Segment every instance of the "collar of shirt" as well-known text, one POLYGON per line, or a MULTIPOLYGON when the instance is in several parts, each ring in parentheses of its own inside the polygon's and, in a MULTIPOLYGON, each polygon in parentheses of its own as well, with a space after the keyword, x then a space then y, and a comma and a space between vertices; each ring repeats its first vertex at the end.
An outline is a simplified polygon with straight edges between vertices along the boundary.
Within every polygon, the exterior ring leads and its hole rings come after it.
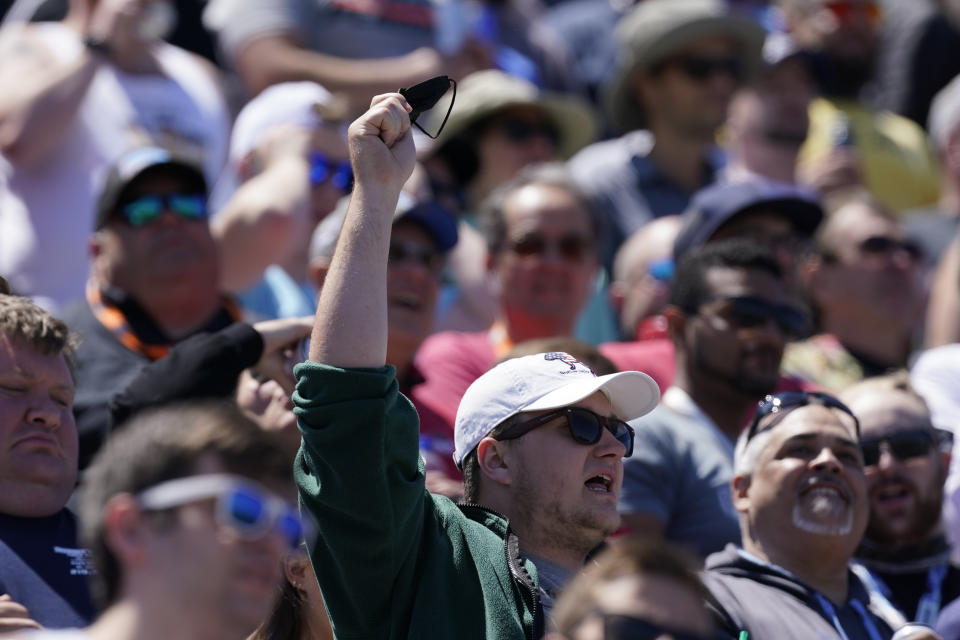
POLYGON ((676 386, 671 386, 662 394, 661 404, 672 411, 688 418, 702 425, 708 430, 727 453, 732 461, 734 453, 734 444, 727 435, 722 432, 708 415, 704 413, 686 391, 676 386))

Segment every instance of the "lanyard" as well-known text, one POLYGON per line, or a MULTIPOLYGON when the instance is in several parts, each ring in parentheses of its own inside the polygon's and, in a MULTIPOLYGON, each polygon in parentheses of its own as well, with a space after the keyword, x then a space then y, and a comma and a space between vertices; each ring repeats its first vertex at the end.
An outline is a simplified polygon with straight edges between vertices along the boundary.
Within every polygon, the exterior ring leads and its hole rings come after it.
MULTIPOLYGON (((104 327, 112 333, 117 340, 129 350, 142 354, 152 361, 157 360, 167 355, 172 344, 148 344, 143 342, 133 331, 123 313, 104 299, 98 286, 92 282, 86 287, 86 299, 94 316, 104 327)), ((242 314, 238 306, 231 299, 223 298, 222 303, 227 312, 234 322, 240 321, 242 314)))
MULTIPOLYGON (((849 637, 844 630, 835 609, 830 601, 818 593, 814 592, 814 595, 821 609, 828 618, 840 636, 842 640, 849 640, 849 637)), ((849 604, 858 613, 871 640, 882 640, 882 638, 869 614, 859 600, 852 599, 849 604)))
MULTIPOLYGON (((913 620, 928 625, 933 626, 936 621, 941 606, 942 592, 942 584, 948 569, 947 564, 942 564, 930 568, 927 572, 926 585, 926 590, 919 600, 913 620)), ((872 571, 869 571, 869 577, 873 582, 876 589, 889 599, 893 597, 891 591, 881 577, 872 571)))

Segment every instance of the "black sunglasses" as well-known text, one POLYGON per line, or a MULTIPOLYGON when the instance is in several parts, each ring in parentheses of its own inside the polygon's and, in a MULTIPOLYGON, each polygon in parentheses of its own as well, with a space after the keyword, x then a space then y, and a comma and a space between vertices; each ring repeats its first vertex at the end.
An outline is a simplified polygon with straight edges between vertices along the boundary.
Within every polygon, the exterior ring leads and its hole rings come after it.
POLYGON ((681 631, 660 625, 650 621, 625 615, 604 615, 604 640, 656 640, 666 635, 676 640, 711 640, 716 636, 706 636, 694 633, 681 631))
POLYGON ((853 420, 858 440, 860 433, 860 427, 859 420, 848 407, 835 397, 826 393, 809 391, 786 391, 773 395, 767 395, 763 400, 759 402, 754 416, 747 428, 747 442, 757 435, 760 422, 767 416, 798 407, 814 404, 818 404, 829 408, 838 410, 850 416, 853 420))
POLYGON ((910 240, 902 240, 893 238, 886 236, 871 236, 862 241, 859 245, 861 252, 877 255, 884 255, 892 253, 896 251, 903 251, 908 254, 911 259, 918 260, 924 256, 923 252, 919 245, 910 240))
POLYGON ((926 456, 935 447, 939 446, 943 441, 942 436, 928 428, 919 428, 917 429, 907 429, 877 437, 869 437, 861 439, 860 444, 863 454, 865 466, 874 466, 878 464, 881 456, 881 445, 886 442, 889 452, 900 461, 926 456))
POLYGON ((555 147, 559 146, 560 136, 558 129, 549 122, 535 122, 513 117, 506 117, 495 121, 494 126, 504 133, 508 140, 514 143, 524 143, 535 137, 544 137, 555 147))
POLYGON ((424 267, 432 272, 438 272, 442 269, 443 263, 442 257, 434 250, 417 243, 391 241, 388 253, 388 263, 391 265, 398 265, 410 261, 424 267))
POLYGON ((533 256, 543 256, 551 246, 563 259, 573 262, 581 261, 593 245, 592 240, 583 236, 575 235, 567 235, 562 237, 554 242, 548 242, 543 236, 536 234, 530 234, 508 244, 512 252, 522 257, 533 256))
POLYGON ((510 440, 518 438, 535 429, 546 424, 559 417, 565 417, 570 434, 577 443, 585 445, 593 445, 600 441, 604 429, 610 431, 614 436, 626 449, 624 457, 632 455, 634 443, 634 430, 630 425, 619 419, 602 416, 588 409, 579 407, 564 407, 516 424, 509 428, 502 434, 495 436, 497 440, 510 440))
POLYGON ((690 78, 699 81, 704 81, 717 74, 725 74, 738 81, 743 77, 743 65, 737 57, 724 57, 714 58, 695 56, 685 56, 673 60, 672 64, 679 68, 690 78))
POLYGON ((784 335, 789 338, 802 338, 809 334, 810 328, 808 317, 802 310, 788 305, 773 303, 761 298, 749 296, 736 296, 721 299, 725 304, 724 312, 731 324, 738 328, 748 329, 764 326, 772 319, 784 335))

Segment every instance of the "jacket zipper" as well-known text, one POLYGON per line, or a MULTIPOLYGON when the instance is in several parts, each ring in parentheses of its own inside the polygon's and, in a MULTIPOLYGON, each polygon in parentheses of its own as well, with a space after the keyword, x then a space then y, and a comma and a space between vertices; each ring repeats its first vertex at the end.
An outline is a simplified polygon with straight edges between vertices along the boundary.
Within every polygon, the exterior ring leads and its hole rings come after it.
POLYGON ((497 516, 507 523, 504 539, 505 553, 509 571, 516 582, 530 594, 532 602, 533 628, 527 630, 527 639, 532 640, 537 640, 545 635, 545 625, 538 591, 531 577, 520 561, 518 566, 519 554, 519 539, 510 527, 509 520, 503 514, 483 506, 473 503, 459 503, 458 507, 474 509, 497 516))

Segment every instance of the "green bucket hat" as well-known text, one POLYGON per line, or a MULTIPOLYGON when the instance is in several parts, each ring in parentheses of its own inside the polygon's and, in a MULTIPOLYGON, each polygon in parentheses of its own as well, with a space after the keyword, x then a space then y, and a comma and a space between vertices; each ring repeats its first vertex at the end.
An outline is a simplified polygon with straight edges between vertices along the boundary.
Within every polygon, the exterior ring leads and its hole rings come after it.
POLYGON ((748 19, 731 15, 722 0, 644 0, 618 22, 616 33, 619 49, 618 66, 604 96, 606 109, 611 123, 619 130, 625 132, 644 128, 646 124, 642 108, 633 97, 632 80, 636 72, 648 70, 678 50, 702 38, 712 36, 726 36, 738 43, 747 77, 754 74, 760 67, 762 59, 761 55, 765 33, 761 27, 748 19))

